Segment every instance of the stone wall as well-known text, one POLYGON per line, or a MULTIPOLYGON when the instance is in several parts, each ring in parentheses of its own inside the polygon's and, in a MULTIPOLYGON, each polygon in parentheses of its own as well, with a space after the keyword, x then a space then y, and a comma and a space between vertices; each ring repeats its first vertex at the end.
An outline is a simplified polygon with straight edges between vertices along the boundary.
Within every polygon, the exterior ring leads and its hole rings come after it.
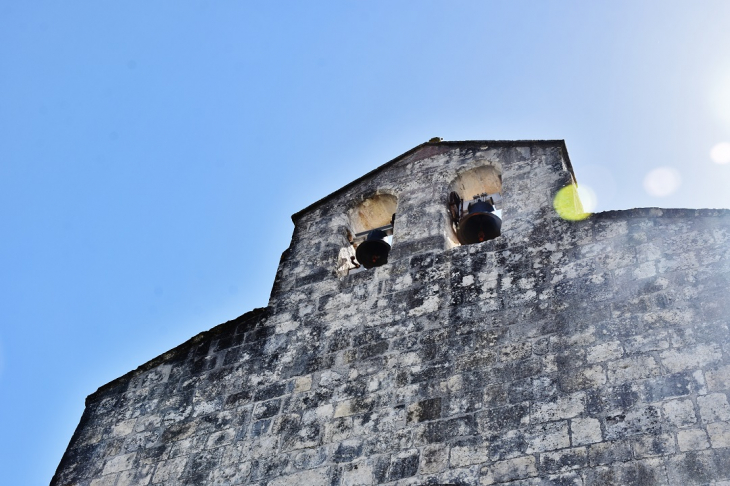
POLYGON ((575 180, 562 141, 548 142, 448 142, 423 144, 294 216, 295 228, 290 248, 283 254, 268 306, 207 331, 98 390, 88 398, 85 413, 51 484, 58 486, 198 485, 205 484, 305 485, 436 484, 585 485, 730 484, 730 299, 730 210, 640 209, 600 213, 580 222, 562 221, 551 208, 555 192, 575 180), (445 202, 449 185, 460 173, 487 163, 502 173, 503 236, 485 243, 449 248, 449 221, 445 202), (338 278, 334 272, 341 249, 347 246, 348 209, 379 192, 399 198, 390 263, 372 270, 338 278))

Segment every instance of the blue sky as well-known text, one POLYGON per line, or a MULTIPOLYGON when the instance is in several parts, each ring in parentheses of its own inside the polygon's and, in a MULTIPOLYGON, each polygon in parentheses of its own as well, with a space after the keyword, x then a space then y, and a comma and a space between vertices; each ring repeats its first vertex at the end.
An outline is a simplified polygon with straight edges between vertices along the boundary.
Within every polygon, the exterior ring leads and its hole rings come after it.
POLYGON ((0 374, 0 476, 7 485, 47 485, 81 416, 86 394, 202 331, 266 303, 279 258, 292 236, 291 214, 434 135, 449 139, 565 139, 579 181, 596 200, 596 210, 642 207, 730 207, 730 28, 730 2, 623 1, 335 2, 258 2, 229 1, 25 2, 0 0, 0 374))

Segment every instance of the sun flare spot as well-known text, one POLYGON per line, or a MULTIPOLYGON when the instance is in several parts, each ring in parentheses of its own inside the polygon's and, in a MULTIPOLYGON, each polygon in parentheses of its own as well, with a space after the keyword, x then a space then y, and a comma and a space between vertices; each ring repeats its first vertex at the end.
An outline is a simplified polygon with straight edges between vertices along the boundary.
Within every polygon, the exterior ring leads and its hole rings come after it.
POLYGON ((721 142, 712 147, 710 152, 710 156, 713 162, 717 164, 726 164, 730 163, 730 143, 726 142, 721 142))
POLYGON ((645 190, 649 195, 657 197, 664 197, 673 194, 680 186, 682 181, 680 173, 675 169, 668 167, 659 167, 648 172, 643 181, 643 185, 645 190))
POLYGON ((590 194, 593 194, 592 207, 595 207, 595 195, 592 190, 590 193, 583 191, 575 185, 569 185, 559 190, 556 195, 553 202, 554 208, 561 218, 570 221, 577 221, 585 219, 589 217, 591 213, 585 211, 581 203, 585 193, 590 199, 590 194))

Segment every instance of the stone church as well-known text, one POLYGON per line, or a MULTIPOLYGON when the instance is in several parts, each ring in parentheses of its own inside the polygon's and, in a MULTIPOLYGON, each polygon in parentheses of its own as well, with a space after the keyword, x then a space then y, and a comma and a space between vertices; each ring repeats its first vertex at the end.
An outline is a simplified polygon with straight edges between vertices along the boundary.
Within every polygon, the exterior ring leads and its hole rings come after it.
POLYGON ((300 486, 411 485, 655 485, 730 484, 730 210, 650 208, 583 214, 574 190, 576 179, 563 141, 482 141, 446 142, 432 138, 293 215, 294 235, 280 262, 268 304, 200 334, 101 388, 86 399, 86 409, 52 480, 51 486, 214 485, 300 486))

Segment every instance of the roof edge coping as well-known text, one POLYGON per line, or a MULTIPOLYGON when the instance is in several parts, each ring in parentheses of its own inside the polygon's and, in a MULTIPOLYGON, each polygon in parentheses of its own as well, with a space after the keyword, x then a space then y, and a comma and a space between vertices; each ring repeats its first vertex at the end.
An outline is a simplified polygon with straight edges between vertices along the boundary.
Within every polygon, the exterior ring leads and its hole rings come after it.
POLYGON ((247 312, 236 318, 220 324, 206 331, 201 332, 179 345, 155 357, 141 365, 135 369, 101 386, 94 392, 87 396, 85 403, 87 407, 115 389, 126 384, 136 375, 147 371, 168 361, 180 356, 191 349, 194 345, 223 333, 233 326, 240 324, 241 322, 260 317, 266 313, 270 309, 267 307, 260 307, 247 312))

